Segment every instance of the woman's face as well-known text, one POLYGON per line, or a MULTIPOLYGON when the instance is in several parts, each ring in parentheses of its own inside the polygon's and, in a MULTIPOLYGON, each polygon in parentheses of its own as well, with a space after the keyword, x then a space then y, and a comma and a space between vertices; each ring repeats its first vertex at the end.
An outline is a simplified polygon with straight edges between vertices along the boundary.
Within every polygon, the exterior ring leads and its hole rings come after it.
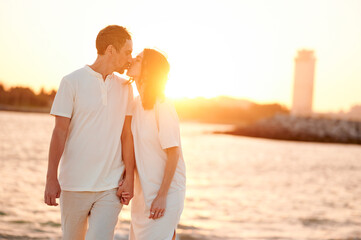
POLYGON ((134 79, 139 93, 142 93, 142 83, 140 78, 142 61, 143 57, 143 52, 137 55, 137 56, 132 62, 129 69, 128 68, 127 74, 128 76, 133 78, 134 79))
POLYGON ((142 61, 143 57, 143 52, 139 53, 136 58, 132 60, 131 65, 130 63, 130 68, 128 69, 127 74, 128 76, 134 78, 135 80, 140 78, 141 70, 142 61))

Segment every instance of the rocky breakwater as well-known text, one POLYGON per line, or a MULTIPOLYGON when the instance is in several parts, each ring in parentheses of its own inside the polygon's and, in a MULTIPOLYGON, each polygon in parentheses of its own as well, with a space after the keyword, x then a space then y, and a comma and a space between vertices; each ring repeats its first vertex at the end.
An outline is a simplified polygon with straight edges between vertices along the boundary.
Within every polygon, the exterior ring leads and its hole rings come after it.
POLYGON ((232 131, 225 133, 237 135, 284 140, 304 141, 338 143, 346 143, 361 144, 361 122, 345 120, 314 117, 299 117, 283 114, 279 114, 267 119, 263 119, 251 124, 241 127, 237 127, 232 131))

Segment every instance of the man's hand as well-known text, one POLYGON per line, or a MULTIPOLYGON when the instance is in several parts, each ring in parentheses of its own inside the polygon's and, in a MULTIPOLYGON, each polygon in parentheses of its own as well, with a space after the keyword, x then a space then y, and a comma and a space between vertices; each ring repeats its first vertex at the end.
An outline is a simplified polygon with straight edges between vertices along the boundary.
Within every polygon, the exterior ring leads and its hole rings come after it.
POLYGON ((124 179, 119 182, 118 192, 117 190, 117 195, 120 199, 121 203, 125 205, 128 205, 130 201, 133 197, 133 190, 134 186, 133 181, 126 179, 124 179))
POLYGON ((58 206, 58 203, 56 203, 56 198, 59 198, 61 193, 61 189, 59 184, 58 179, 54 178, 56 179, 47 179, 46 184, 44 196, 44 201, 47 205, 52 206, 58 206))

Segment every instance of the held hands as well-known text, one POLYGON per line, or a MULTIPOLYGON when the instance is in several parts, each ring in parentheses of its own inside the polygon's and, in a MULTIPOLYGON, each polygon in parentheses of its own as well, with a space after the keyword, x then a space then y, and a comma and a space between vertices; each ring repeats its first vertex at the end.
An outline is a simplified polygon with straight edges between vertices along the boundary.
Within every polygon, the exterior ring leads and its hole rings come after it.
POLYGON ((157 196, 153 201, 150 209, 150 213, 149 218, 155 220, 160 218, 163 216, 164 216, 166 205, 166 197, 168 196, 161 196, 157 195, 157 196))
POLYGON ((126 179, 121 179, 123 180, 120 180, 118 185, 119 185, 117 193, 117 195, 120 199, 120 202, 125 205, 128 205, 130 201, 133 197, 133 182, 130 181, 126 179))
POLYGON ((58 206, 58 202, 57 204, 55 199, 60 197, 61 189, 59 184, 58 179, 47 179, 46 184, 44 195, 44 201, 47 205, 52 206, 58 206))

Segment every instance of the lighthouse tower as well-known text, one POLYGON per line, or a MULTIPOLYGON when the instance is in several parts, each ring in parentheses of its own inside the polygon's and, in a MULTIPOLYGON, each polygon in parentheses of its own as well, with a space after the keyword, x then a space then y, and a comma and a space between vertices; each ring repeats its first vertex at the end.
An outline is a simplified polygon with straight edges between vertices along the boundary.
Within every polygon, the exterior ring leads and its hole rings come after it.
POLYGON ((309 50, 300 50, 295 60, 294 82, 293 91, 293 99, 291 113, 292 115, 303 116, 308 116, 312 114, 313 93, 314 87, 314 83, 315 63, 316 61, 314 56, 314 52, 309 50))

